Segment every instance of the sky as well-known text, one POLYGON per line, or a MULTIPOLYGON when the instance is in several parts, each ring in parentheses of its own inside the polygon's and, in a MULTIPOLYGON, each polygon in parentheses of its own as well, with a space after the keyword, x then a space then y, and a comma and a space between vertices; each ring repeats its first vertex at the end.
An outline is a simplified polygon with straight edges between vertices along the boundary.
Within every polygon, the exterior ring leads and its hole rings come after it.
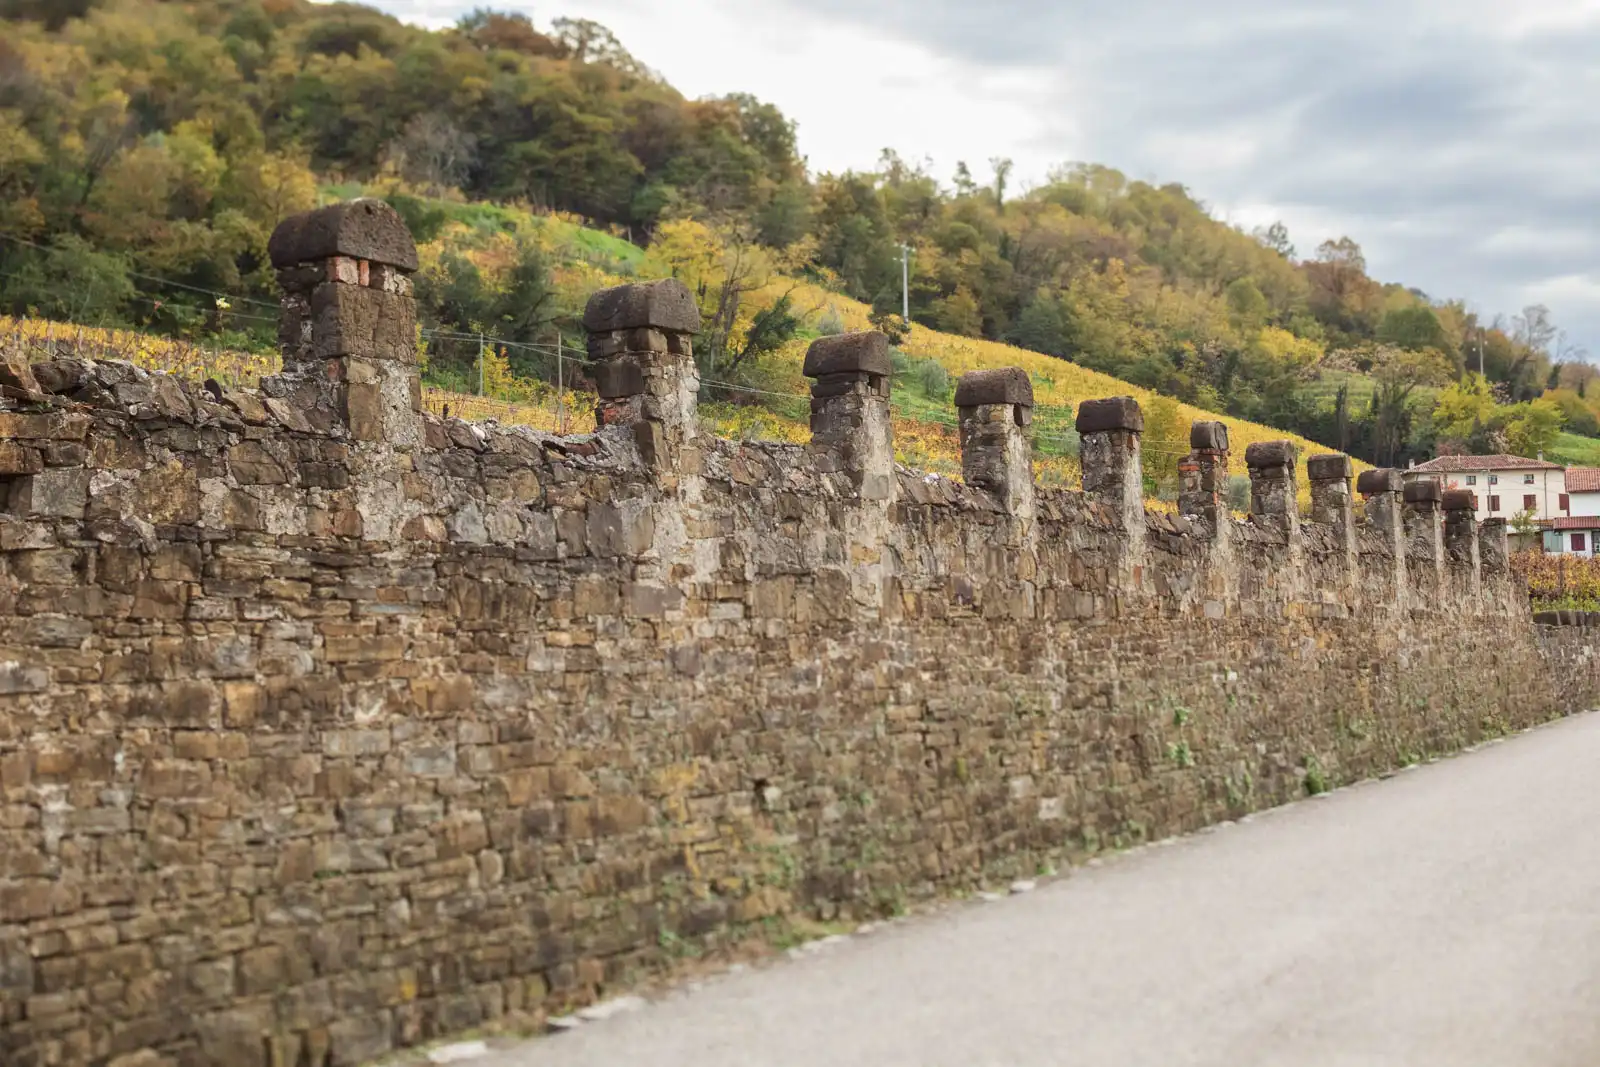
MULTIPOLYGON (((504 0, 487 6, 526 12, 542 27, 558 15, 589 18, 609 26, 631 53, 691 98, 744 91, 776 104, 797 123, 800 148, 814 172, 871 169, 887 147, 947 181, 961 160, 983 181, 994 157, 1014 160, 1013 186, 1041 183, 1053 165, 1077 160, 1107 164, 1134 178, 1183 184, 1218 217, 1248 229, 1282 219, 1302 257, 1325 239, 1348 235, 1361 244, 1374 277, 1419 288, 1436 299, 1459 298, 1487 318, 1543 302, 1573 344, 1600 356, 1600 53, 1600 0, 1206 0, 742 0, 568 0, 556 8, 504 0)), ((375 5, 416 23, 445 26, 476 4, 442 0, 378 0, 375 5)))

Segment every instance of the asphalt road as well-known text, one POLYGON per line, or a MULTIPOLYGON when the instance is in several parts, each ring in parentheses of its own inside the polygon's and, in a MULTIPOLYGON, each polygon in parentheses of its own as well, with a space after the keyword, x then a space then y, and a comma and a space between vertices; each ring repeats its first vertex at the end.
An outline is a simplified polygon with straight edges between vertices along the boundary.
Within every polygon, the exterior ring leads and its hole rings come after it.
POLYGON ((1600 716, 1590 713, 1461 757, 1294 805, 1164 847, 1141 850, 1002 900, 972 903, 883 928, 792 960, 725 976, 632 1012, 476 1059, 475 1067, 891 1067, 1226 1065, 1482 1067, 1596 1067, 1600 1058, 1600 716))

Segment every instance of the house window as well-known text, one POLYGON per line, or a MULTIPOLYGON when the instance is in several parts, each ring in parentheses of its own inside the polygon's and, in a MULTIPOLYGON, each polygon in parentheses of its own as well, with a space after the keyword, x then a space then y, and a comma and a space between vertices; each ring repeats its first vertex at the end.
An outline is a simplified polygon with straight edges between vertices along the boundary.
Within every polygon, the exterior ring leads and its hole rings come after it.
POLYGON ((1488 485, 1495 485, 1498 483, 1498 479, 1497 475, 1492 474, 1488 476, 1488 485))
POLYGON ((1575 552, 1582 552, 1586 551, 1586 534, 1575 532, 1571 534, 1571 549, 1575 552))
POLYGON ((1568 494, 1559 494, 1558 503, 1559 509, 1565 513, 1570 513, 1570 499, 1568 494))
POLYGON ((1536 510, 1537 506, 1537 495, 1525 494, 1523 497, 1523 511, 1529 511, 1536 510))
POLYGON ((1467 475, 1465 479, 1465 484, 1470 487, 1476 485, 1476 475, 1467 475))
POLYGON ((1499 510, 1499 497, 1495 495, 1488 496, 1488 509, 1491 514, 1499 510))
POLYGON ((1535 475, 1531 473, 1528 473, 1523 475, 1523 484, 1528 485, 1535 484, 1535 475))

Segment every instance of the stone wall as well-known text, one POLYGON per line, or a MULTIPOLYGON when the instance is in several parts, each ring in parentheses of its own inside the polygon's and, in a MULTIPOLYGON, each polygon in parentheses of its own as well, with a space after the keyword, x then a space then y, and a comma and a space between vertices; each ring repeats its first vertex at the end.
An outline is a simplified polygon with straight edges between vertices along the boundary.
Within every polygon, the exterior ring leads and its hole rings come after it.
POLYGON ((1285 443, 1251 448, 1252 518, 1239 523, 1221 503, 1228 444, 1220 424, 1196 424, 1178 515, 1147 513, 1140 497, 1140 412, 1126 397, 1083 403, 1083 493, 1034 487, 1027 434, 1033 395, 1020 371, 969 375, 956 393, 967 484, 895 467, 889 433, 890 362, 881 334, 825 339, 811 350, 813 445, 733 443, 697 433, 693 300, 672 281, 597 293, 586 316, 600 387, 596 434, 564 437, 433 418, 418 411, 409 280, 416 254, 397 217, 360 201, 287 222, 271 245, 284 285, 285 371, 254 394, 195 387, 118 364, 0 362, 0 1064, 286 1067, 346 1065, 509 1013, 556 1010, 619 990, 691 949, 782 933, 792 920, 868 917, 1094 851, 1191 829, 1585 706, 1598 682, 1587 627, 1535 627, 1506 567, 1505 529, 1384 470, 1362 475, 1358 509, 1344 457, 1311 457, 1312 516, 1294 509, 1295 452, 1285 443))

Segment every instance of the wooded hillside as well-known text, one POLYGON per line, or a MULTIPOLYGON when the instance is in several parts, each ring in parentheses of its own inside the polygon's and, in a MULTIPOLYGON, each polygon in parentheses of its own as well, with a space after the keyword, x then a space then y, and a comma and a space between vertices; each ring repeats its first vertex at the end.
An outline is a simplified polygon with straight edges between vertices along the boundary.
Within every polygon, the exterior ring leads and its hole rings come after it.
MULTIPOLYGON (((764 356, 820 325, 785 277, 871 304, 879 326, 898 332, 902 245, 909 246, 911 319, 950 336, 999 340, 1068 360, 1200 407, 1289 429, 1375 462, 1394 463, 1448 449, 1531 452, 1556 448, 1560 428, 1600 434, 1600 399, 1587 396, 1594 371, 1568 348, 1543 307, 1484 323, 1453 301, 1370 278, 1359 244, 1348 236, 1300 253, 1282 226, 1247 234, 1217 221, 1182 185, 1134 182, 1105 165, 1065 164, 1038 187, 1018 190, 1004 158, 942 179, 888 149, 869 173, 810 174, 792 125, 776 107, 744 95, 688 101, 593 22, 558 18, 542 29, 524 17, 479 11, 446 31, 421 30, 359 5, 279 0, 0 2, 0 308, 19 314, 266 344, 274 290, 263 251, 273 224, 351 182, 392 199, 433 251, 418 288, 429 327, 530 342, 576 325, 557 272, 599 257, 609 273, 653 266, 692 277, 710 322, 705 357, 723 378, 758 375, 764 356), (582 221, 558 248, 520 221, 554 212, 582 221), (597 249, 594 229, 623 239, 597 249)), ((472 353, 436 349, 435 375, 467 375, 472 353)))

